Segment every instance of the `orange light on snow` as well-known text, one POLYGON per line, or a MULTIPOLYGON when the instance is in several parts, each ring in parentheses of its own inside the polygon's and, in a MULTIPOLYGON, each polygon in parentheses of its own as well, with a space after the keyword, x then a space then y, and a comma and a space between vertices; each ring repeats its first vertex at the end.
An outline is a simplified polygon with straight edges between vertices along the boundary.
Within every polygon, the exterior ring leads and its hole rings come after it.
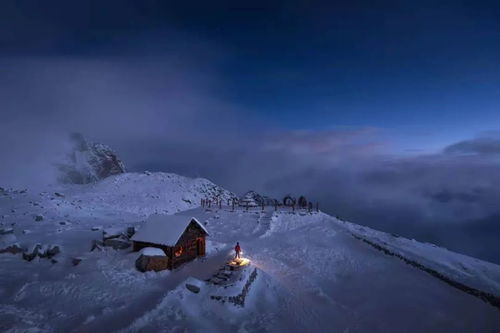
POLYGON ((237 258, 230 262, 231 265, 238 266, 245 266, 249 264, 250 263, 250 259, 246 258, 237 258))

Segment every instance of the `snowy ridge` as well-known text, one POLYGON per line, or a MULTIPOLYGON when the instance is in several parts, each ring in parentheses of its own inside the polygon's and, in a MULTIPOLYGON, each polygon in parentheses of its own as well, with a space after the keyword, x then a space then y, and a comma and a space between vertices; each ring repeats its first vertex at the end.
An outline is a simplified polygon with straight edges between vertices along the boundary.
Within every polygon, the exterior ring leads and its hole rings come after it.
POLYGON ((413 261, 438 272, 449 278, 472 288, 480 290, 500 297, 500 265, 487 262, 451 251, 433 244, 419 242, 415 240, 397 236, 352 223, 341 221, 334 219, 336 223, 343 225, 356 236, 362 239, 365 239, 388 250, 393 253, 413 261))
POLYGON ((239 205, 242 206, 251 206, 249 207, 261 206, 262 204, 267 205, 274 205, 276 201, 276 200, 267 196, 260 195, 260 194, 252 190, 251 190, 247 192, 239 199, 239 205))
POLYGON ((212 199, 216 198, 226 200, 235 197, 234 194, 218 186, 206 179, 200 178, 191 178, 180 176, 175 174, 158 172, 159 173, 127 173, 109 177, 97 183, 83 186, 69 186, 69 192, 73 198, 81 199, 86 206, 97 207, 108 210, 116 210, 146 216, 153 214, 170 214, 200 206, 201 199, 212 199))

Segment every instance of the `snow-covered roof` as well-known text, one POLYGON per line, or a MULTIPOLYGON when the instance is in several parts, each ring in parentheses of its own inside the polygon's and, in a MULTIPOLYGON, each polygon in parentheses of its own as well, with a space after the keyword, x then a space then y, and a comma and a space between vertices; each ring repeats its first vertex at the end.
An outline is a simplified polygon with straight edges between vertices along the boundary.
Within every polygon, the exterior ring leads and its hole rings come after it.
POLYGON ((143 255, 148 256, 166 256, 166 255, 163 250, 159 248, 147 247, 145 248, 144 248, 139 252, 143 255))
POLYGON ((170 246, 174 246, 192 221, 198 224, 203 231, 208 235, 208 232, 205 228, 196 218, 179 215, 172 215, 156 214, 148 217, 148 218, 144 224, 132 238, 132 240, 164 245, 170 246))

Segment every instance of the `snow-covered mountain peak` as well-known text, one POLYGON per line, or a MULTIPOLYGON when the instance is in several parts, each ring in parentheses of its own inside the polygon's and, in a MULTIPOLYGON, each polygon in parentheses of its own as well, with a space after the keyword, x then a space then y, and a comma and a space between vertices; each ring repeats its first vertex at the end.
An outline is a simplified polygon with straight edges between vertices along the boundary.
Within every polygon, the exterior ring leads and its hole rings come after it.
POLYGON ((113 150, 109 146, 99 143, 90 142, 81 134, 75 133, 70 136, 71 146, 70 151, 62 162, 57 164, 60 174, 60 179, 63 183, 84 184, 95 182, 109 176, 126 172, 124 164, 113 150))

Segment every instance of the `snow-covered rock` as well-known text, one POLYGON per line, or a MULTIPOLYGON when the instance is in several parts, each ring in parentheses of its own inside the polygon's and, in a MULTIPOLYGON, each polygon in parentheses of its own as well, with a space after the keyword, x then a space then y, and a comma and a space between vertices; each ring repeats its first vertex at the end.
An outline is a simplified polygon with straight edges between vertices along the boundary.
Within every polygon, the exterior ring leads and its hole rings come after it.
POLYGON ((198 293, 200 292, 200 288, 197 286, 190 284, 185 284, 186 288, 190 291, 194 293, 198 293))
POLYGON ((80 134, 74 134, 70 136, 74 148, 68 155, 66 161, 58 165, 59 169, 61 173, 60 180, 65 183, 82 184, 91 183, 107 177, 125 172, 125 167, 123 163, 118 157, 116 153, 109 147, 103 144, 90 142, 80 134))
POLYGON ((261 195, 258 193, 252 190, 250 190, 242 196, 240 197, 239 201, 239 205, 242 206, 251 206, 249 207, 261 206, 262 204, 267 205, 274 205, 275 203, 275 199, 269 198, 271 197, 261 195))
POLYGON ((82 262, 83 258, 81 257, 73 257, 71 261, 73 265, 73 266, 77 266, 78 265, 82 262))
POLYGON ((168 258, 162 249, 151 247, 148 247, 141 249, 140 254, 136 261, 136 269, 142 272, 151 271, 157 271, 166 270, 168 267, 169 260, 168 258))
POLYGON ((29 250, 24 252, 23 255, 23 259, 28 261, 32 261, 35 257, 37 257, 42 247, 41 244, 34 244, 29 250))
POLYGON ((11 233, 6 233, 8 234, 4 234, 0 235, 0 253, 4 253, 7 252, 15 254, 16 253, 22 252, 23 250, 17 241, 17 239, 15 235, 11 233))
POLYGON ((46 253, 47 257, 50 258, 51 258, 56 255, 60 253, 61 251, 61 247, 58 245, 49 245, 48 249, 46 253))
POLYGON ((123 236, 123 228, 119 228, 113 227, 111 228, 105 228, 103 231, 103 240, 105 241, 109 239, 119 238, 119 237, 123 236))
POLYGON ((103 241, 97 240, 93 240, 92 243, 90 251, 92 251, 91 252, 95 250, 102 251, 102 247, 104 247, 104 245, 103 241))
POLYGON ((242 206, 251 206, 249 207, 257 206, 261 204, 262 199, 260 195, 254 191, 249 191, 243 195, 239 200, 239 204, 242 206))
POLYGON ((157 256, 157 255, 153 256, 145 255, 141 254, 137 259, 135 263, 136 269, 141 272, 152 271, 156 271, 156 272, 168 269, 169 259, 166 255, 157 256))
POLYGON ((38 251, 37 255, 41 258, 46 258, 47 256, 48 246, 47 244, 43 244, 38 251))
POLYGON ((5 228, 0 228, 0 235, 11 234, 13 233, 14 229, 11 227, 7 227, 5 228))
POLYGON ((190 291, 196 294, 198 294, 200 291, 203 285, 207 285, 204 282, 198 279, 191 277, 190 277, 184 281, 185 287, 190 291))

